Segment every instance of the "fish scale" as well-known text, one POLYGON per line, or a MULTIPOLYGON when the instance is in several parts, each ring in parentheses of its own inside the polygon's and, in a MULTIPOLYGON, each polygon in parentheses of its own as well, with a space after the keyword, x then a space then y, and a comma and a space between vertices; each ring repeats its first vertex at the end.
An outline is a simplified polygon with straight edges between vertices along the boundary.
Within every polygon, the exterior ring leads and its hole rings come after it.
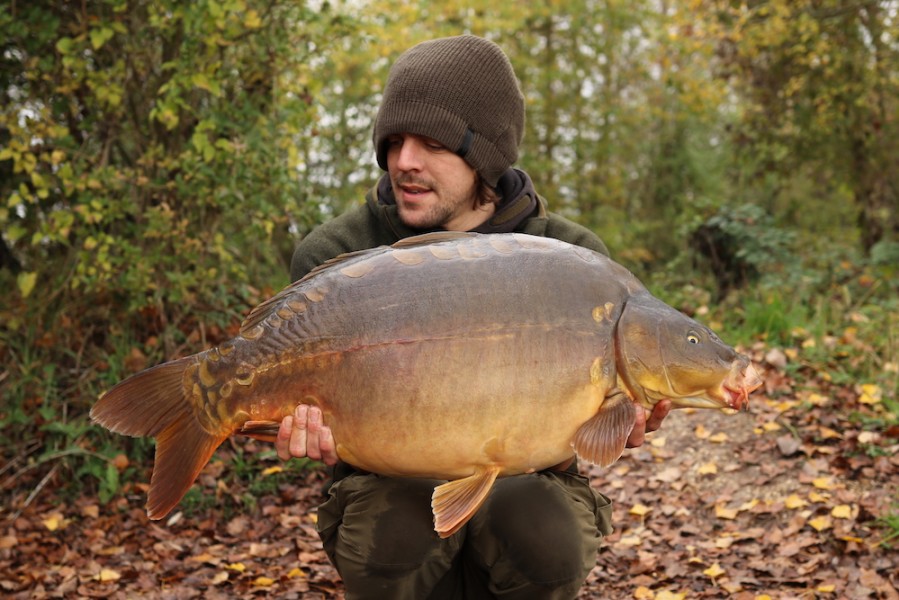
POLYGON ((358 468, 384 475, 448 480, 434 492, 435 531, 443 537, 455 534, 481 505, 496 478, 545 469, 568 460, 575 451, 581 458, 607 466, 619 458, 635 420, 635 405, 650 407, 663 398, 671 398, 675 406, 740 408, 761 381, 748 359, 739 355, 705 327, 653 297, 629 271, 601 254, 553 239, 516 234, 441 234, 410 238, 395 245, 347 255, 328 262, 254 309, 242 325, 239 336, 213 349, 140 372, 111 389, 95 404, 91 415, 99 423, 119 433, 157 438, 157 456, 148 497, 148 515, 160 519, 176 505, 220 443, 235 433, 273 441, 280 421, 300 403, 318 404, 333 433, 339 457, 358 468), (151 428, 145 420, 148 414, 158 415, 151 428))

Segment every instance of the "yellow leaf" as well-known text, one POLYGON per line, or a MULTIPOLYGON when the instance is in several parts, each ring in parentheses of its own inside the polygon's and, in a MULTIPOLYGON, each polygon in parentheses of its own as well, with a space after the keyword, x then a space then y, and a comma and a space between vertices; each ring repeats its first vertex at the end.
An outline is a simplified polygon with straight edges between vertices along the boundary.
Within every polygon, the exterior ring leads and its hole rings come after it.
POLYGON ((644 586, 639 586, 634 592, 634 598, 637 600, 655 600, 655 593, 650 589, 644 586))
POLYGON ((747 511, 752 509, 759 504, 759 500, 754 498, 746 502, 739 507, 738 511, 747 511))
POLYGON ((114 570, 106 568, 103 568, 94 578, 102 582, 116 581, 121 578, 121 574, 114 570))
POLYGON ((703 475, 708 474, 716 474, 718 471, 716 463, 709 462, 702 465, 698 468, 699 473, 703 475))
POLYGON ((784 500, 786 508, 793 510, 804 507, 808 505, 808 503, 797 495, 793 494, 784 500))
POLYGON ((818 429, 822 439, 842 439, 842 434, 830 428, 822 426, 818 429))
POLYGON ((244 21, 245 26, 251 29, 256 29, 262 26, 262 22, 260 16, 256 10, 251 9, 247 11, 245 16, 244 21))
POLYGON ((700 439, 707 439, 711 435, 709 431, 701 424, 696 426, 694 433, 696 437, 700 439))
POLYGON ((660 448, 666 445, 666 437, 656 437, 650 440, 650 445, 653 447, 660 448))
POLYGON ((762 427, 766 432, 771 432, 780 430, 782 427, 781 425, 772 421, 770 421, 763 424, 762 427))
POLYGON ((292 568, 287 574, 287 578, 295 578, 299 577, 303 578, 307 577, 306 573, 297 567, 292 568))
POLYGON ((813 486, 816 488, 826 490, 834 490, 834 483, 832 477, 821 477, 813 480, 813 486))
POLYGON ((731 509, 721 505, 717 505, 715 508, 715 513, 717 518, 731 520, 736 518, 739 511, 736 509, 731 509))
POLYGON ((272 579, 264 576, 261 576, 256 578, 253 582, 253 586, 263 587, 270 586, 276 582, 272 579))
POLYGON ((651 508, 641 504, 636 504, 630 509, 629 513, 635 515, 640 516, 644 516, 652 510, 651 508))
POLYGON ((829 498, 828 497, 820 494, 812 490, 809 494, 809 500, 813 502, 820 503, 828 502, 829 498))
POLYGON ((709 577, 713 579, 720 576, 726 572, 720 567, 719 563, 716 562, 710 567, 704 570, 703 573, 709 577))
POLYGON ((820 584, 816 589, 817 592, 822 593, 833 593, 837 587, 833 584, 820 584))
POLYGON ((772 600, 771 596, 766 594, 763 594, 756 596, 754 600, 772 600))
POLYGON ((825 515, 817 517, 808 521, 808 524, 817 531, 819 532, 832 527, 832 521, 830 517, 825 515))
POLYGON ((709 437, 709 441, 715 443, 722 443, 727 442, 729 438, 726 433, 722 432, 713 435, 709 437))
POLYGON ((20 293, 23 298, 27 298, 31 293, 36 285, 37 273, 35 272, 23 272, 18 274, 17 279, 17 283, 20 293))
POLYGON ((618 543, 624 546, 638 546, 642 544, 642 541, 639 536, 631 535, 633 536, 622 536, 618 543))
POLYGON ((686 597, 686 593, 681 593, 671 592, 667 590, 662 590, 655 596, 655 600, 685 600, 687 596, 686 597))
POLYGON ((813 405, 818 406, 822 406, 828 403, 828 398, 817 393, 814 392, 808 395, 807 401, 813 405))
POLYGON ((263 476, 267 476, 278 473, 283 472, 283 468, 280 466, 273 466, 263 470, 262 473, 263 476))
POLYGON ((882 390, 877 384, 864 384, 861 386, 862 392, 859 398, 859 402, 863 404, 876 404, 882 401, 882 390))
POLYGON ((235 562, 237 563, 232 563, 227 565, 227 568, 241 573, 245 571, 246 567, 243 563, 239 562, 235 562))
POLYGON ((851 506, 845 504, 836 506, 832 509, 831 514, 834 518, 845 519, 851 518, 852 514, 852 510, 851 506))
POLYGON ((47 518, 43 520, 43 525, 50 531, 55 531, 59 529, 64 529, 69 523, 68 519, 65 519, 61 513, 55 512, 50 514, 47 518))

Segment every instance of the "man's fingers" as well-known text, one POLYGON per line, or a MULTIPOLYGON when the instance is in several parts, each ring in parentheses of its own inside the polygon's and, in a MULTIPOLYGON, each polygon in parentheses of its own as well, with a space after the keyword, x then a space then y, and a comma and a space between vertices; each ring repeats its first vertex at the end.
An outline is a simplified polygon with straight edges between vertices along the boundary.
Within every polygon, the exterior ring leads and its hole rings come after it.
POLYGON ((645 440, 646 424, 646 410, 639 406, 635 406, 635 423, 629 436, 626 443, 626 447, 632 448, 641 446, 645 440))
POLYGON ((288 460, 291 456, 289 450, 289 444, 291 436, 293 423, 293 416, 287 416, 281 422, 275 443, 275 446, 278 457, 282 460, 288 460))
POLYGON ((645 428, 646 432, 650 432, 658 430, 661 426, 662 422, 667 416, 672 408, 672 401, 668 399, 663 399, 654 406, 652 411, 647 419, 645 428))
POLYGON ((293 422, 289 445, 289 455, 295 457, 305 457, 307 454, 307 418, 308 406, 304 405, 296 406, 293 422))
POLYGON ((306 424, 306 430, 305 447, 307 455, 310 459, 317 460, 321 460, 322 456, 320 447, 321 441, 322 417, 320 409, 311 405, 308 409, 308 420, 306 424))
POLYGON ((327 465, 332 466, 337 463, 338 458, 332 432, 330 428, 326 426, 323 426, 321 432, 321 445, 320 445, 322 456, 321 460, 327 465))

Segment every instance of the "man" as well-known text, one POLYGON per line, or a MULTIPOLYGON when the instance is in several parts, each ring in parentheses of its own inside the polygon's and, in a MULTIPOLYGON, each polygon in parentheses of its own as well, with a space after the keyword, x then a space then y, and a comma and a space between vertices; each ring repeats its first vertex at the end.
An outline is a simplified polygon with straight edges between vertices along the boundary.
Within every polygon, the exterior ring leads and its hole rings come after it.
MULTIPOLYGON (((600 538, 610 532, 611 503, 576 472, 575 457, 544 472, 498 479, 485 504, 459 532, 444 540, 434 533, 430 505, 431 493, 439 481, 385 477, 359 472, 337 460, 333 436, 316 407, 299 406, 294 415, 283 419, 276 446, 280 458, 307 456, 335 466, 335 480, 318 514, 318 529, 328 555, 344 580, 348 599, 503 598, 573 598, 595 564, 600 538)), ((516 161, 524 127, 524 101, 510 62, 498 45, 469 35, 422 42, 401 55, 391 70, 372 134, 379 166, 387 171, 360 206, 318 227, 300 242, 292 259, 291 274, 293 281, 337 254, 370 248, 429 231, 519 232, 557 238, 607 254, 607 249, 594 233, 549 211, 525 172, 510 167, 516 161)), ((657 429, 671 405, 665 400, 649 415, 638 408, 638 420, 628 444, 641 445, 645 431, 657 429)))

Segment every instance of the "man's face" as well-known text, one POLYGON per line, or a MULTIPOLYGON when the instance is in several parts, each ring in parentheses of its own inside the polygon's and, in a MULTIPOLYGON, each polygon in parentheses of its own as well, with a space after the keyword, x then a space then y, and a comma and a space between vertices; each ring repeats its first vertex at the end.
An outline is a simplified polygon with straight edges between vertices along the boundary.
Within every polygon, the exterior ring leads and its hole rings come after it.
POLYGON ((476 207, 475 197, 476 187, 476 172, 463 159, 433 139, 410 134, 398 134, 388 137, 387 163, 400 218, 405 225, 418 229, 441 228, 452 231, 465 231, 481 224, 490 216, 492 204, 486 213, 483 207, 476 207))

